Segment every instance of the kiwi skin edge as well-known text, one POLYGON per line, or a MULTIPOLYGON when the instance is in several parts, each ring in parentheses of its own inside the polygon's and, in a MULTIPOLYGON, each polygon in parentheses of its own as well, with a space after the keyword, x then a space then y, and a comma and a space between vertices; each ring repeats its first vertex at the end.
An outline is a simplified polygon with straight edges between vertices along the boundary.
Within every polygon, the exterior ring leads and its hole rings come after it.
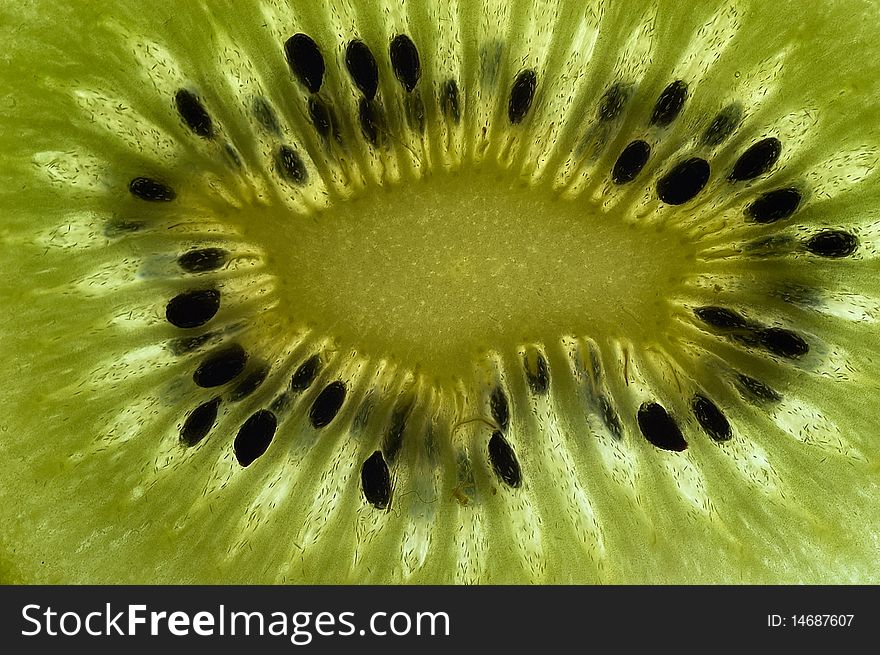
POLYGON ((64 5, 6 3, 0 21, 16 26, 3 70, 5 130, 0 135, 2 238, 0 353, 10 381, 1 388, 0 581, 34 583, 877 583, 876 546, 880 540, 877 426, 880 276, 876 275, 880 73, 873 28, 875 7, 855 0, 797 3, 804 17, 794 26, 786 4, 695 0, 685 13, 678 2, 596 2, 306 3, 114 3, 112 15, 84 0, 64 5))

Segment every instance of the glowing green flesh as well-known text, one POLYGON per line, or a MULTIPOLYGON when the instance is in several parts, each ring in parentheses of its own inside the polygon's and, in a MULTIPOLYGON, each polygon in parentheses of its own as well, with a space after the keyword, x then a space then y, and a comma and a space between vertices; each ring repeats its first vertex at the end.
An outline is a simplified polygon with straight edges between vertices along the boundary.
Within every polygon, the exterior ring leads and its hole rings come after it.
POLYGON ((765 3, 594 2, 288 3, 122 3, 112 14, 90 2, 44 8, 14 2, 0 9, 2 24, 17 26, 3 74, 6 127, 0 134, 0 304, 0 356, 9 381, 1 387, 0 580, 102 582, 876 582, 880 534, 877 427, 880 291, 877 163, 880 150, 880 65, 868 2, 812 2, 794 26, 787 8, 765 3), (285 62, 283 42, 302 31, 317 42, 327 65, 318 98, 333 110, 339 138, 322 139, 309 120, 309 94, 285 62), (345 68, 345 47, 354 38, 366 42, 377 60, 383 125, 378 146, 366 139, 357 117, 362 96, 345 68), (761 329, 790 330, 810 346, 798 357, 774 355, 752 332, 712 328, 694 312, 699 307, 726 307, 761 329), (207 287, 219 291, 220 309, 203 327, 180 329, 166 320, 167 303, 179 293, 207 287), (657 185, 687 158, 702 158, 712 171, 704 189, 681 206, 660 200, 657 185), (235 342, 249 354, 245 370, 229 385, 201 389, 193 376, 212 351, 235 342), (258 411, 272 411, 279 425, 267 450, 245 468, 236 457, 236 435, 258 411), (746 148, 770 136, 782 143, 778 162, 751 181, 731 182, 727 177, 746 148), (648 402, 665 407, 688 446, 680 452, 657 448, 638 420, 648 402), (795 187, 803 197, 794 214, 769 225, 747 219, 747 210, 763 193, 795 187), (422 74, 407 93, 389 63, 388 43, 405 32, 418 49, 422 74), (650 143, 651 157, 630 183, 614 185, 611 174, 620 153, 635 139, 650 143), (179 437, 194 408, 220 397, 217 420, 199 444, 185 449, 179 437), (380 451, 392 481, 386 510, 366 493, 361 470, 380 451), (858 240, 856 251, 835 259, 810 253, 808 243, 824 230, 840 230, 858 240), (696 395, 711 399, 732 427, 730 441, 714 441, 693 409, 696 395), (677 79, 689 85, 683 109, 667 126, 652 122, 658 97, 677 79), (199 248, 223 248, 230 256, 215 272, 187 273, 177 257, 199 248), (188 128, 174 101, 181 88, 197 96, 212 119, 211 131, 188 128), (510 91, 525 70, 536 73, 535 99, 519 121, 510 122, 510 91), (139 176, 161 180, 176 192, 170 202, 146 202, 128 191, 139 176), (520 485, 501 476, 489 440, 499 431, 518 462, 520 485), (345 400, 326 426, 313 418, 323 389, 344 382, 345 400), (741 120, 722 144, 708 144, 703 134, 729 106, 741 120), (302 159, 302 179, 281 176, 278 153, 283 146, 302 159), (235 384, 265 366, 268 377, 248 398, 235 399, 235 384), (450 79, 459 87, 459 121, 444 111, 443 90, 450 79), (620 115, 603 119, 599 110, 613 85, 622 90, 620 115), (290 382, 314 355, 322 362, 307 389, 290 382), (253 110, 258 100, 275 113, 276 131, 253 110), (499 388, 508 402, 508 426, 492 403, 499 388), (187 353, 180 340, 209 333, 211 339, 187 353), (415 97, 424 105, 424 132, 411 117, 415 97))
POLYGON ((590 334, 603 338, 625 334, 638 340, 658 334, 669 319, 670 309, 665 300, 681 287, 684 276, 694 268, 694 244, 679 232, 625 223, 591 203, 560 199, 544 191, 513 183, 500 174, 466 170, 400 185, 337 205, 316 215, 290 220, 286 223, 248 216, 244 234, 256 243, 265 243, 266 263, 279 277, 279 311, 320 331, 328 325, 341 341, 369 355, 394 357, 435 376, 468 375, 471 362, 490 349, 514 349, 521 343, 549 342, 566 334, 590 334))

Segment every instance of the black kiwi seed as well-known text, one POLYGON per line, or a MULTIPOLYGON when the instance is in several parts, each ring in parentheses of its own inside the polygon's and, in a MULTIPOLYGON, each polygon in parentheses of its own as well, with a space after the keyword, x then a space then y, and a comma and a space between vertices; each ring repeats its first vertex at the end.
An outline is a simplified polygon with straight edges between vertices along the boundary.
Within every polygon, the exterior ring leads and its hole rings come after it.
POLYGON ((718 329, 739 329, 748 327, 749 323, 745 318, 736 312, 726 308, 714 306, 705 306, 694 309, 695 315, 703 322, 718 329))
POLYGON ((359 110, 358 117, 362 133, 367 141, 374 146, 378 145, 384 124, 384 121, 380 106, 376 102, 363 97, 359 103, 359 110))
POLYGON ((651 149, 648 143, 641 140, 637 140, 628 144, 623 150, 617 159, 612 170, 612 180, 615 184, 620 185, 633 181, 641 171, 648 161, 651 149))
POLYGON ((713 439, 718 442, 727 441, 732 437, 732 433, 730 423, 722 412, 713 401, 700 394, 696 394, 693 399, 692 408, 697 421, 707 434, 713 439))
POLYGON ((290 386, 293 391, 301 392, 309 388, 315 379, 321 367, 321 360, 320 355, 315 354, 300 365, 294 373, 291 378, 290 386))
POLYGON ((508 116, 511 124, 518 124, 522 122, 531 107, 533 100, 537 83, 537 76, 535 70, 523 70, 517 76, 512 87, 509 98, 508 107, 508 116))
POLYGON ((736 105, 729 105, 722 109, 704 133, 702 137, 702 144, 711 147, 718 146, 726 140, 733 132, 739 124, 741 117, 741 109, 736 105))
POLYGON ((603 422, 610 432, 617 438, 622 437, 622 426, 618 416, 610 402, 606 396, 602 395, 598 400, 603 422))
POLYGON ((325 68, 325 64, 319 48, 312 38, 302 33, 298 33, 288 39, 284 45, 286 59, 291 70, 303 86, 311 93, 317 93, 322 85, 325 68))
POLYGON ((443 83, 440 102, 443 113, 456 124, 460 122, 459 92, 456 80, 452 79, 448 79, 443 83))
POLYGON ((185 420, 180 432, 180 441, 184 446, 191 447, 197 444, 206 437, 212 428, 216 420, 220 403, 220 398, 216 397, 202 404, 194 409, 185 420))
POLYGON ((407 401, 395 407, 389 427, 385 434, 382 446, 388 460, 393 463, 401 447, 408 420, 413 408, 413 401, 407 401))
POLYGON ((766 173, 776 162, 781 152, 781 142, 774 137, 768 137, 750 146, 737 160, 728 178, 731 182, 744 181, 752 179, 766 173))
POLYGON ((276 162, 279 174, 285 179, 296 184, 301 185, 305 183, 308 177, 306 167, 299 154, 293 149, 286 145, 281 145, 276 154, 276 162))
POLYGON ((269 372, 269 367, 265 366, 259 366, 243 378, 234 388, 230 393, 229 398, 230 402, 236 402, 242 400, 256 391, 262 384, 265 380, 269 372))
POLYGON ((688 86, 683 80, 678 80, 669 84, 661 93, 654 107, 649 124, 661 127, 665 127, 672 123, 677 117, 683 107, 688 94, 688 86))
POLYGON ((219 291, 215 289, 198 289, 186 291, 177 295, 167 303, 165 315, 168 322, 177 327, 186 329, 198 327, 205 324, 213 318, 219 310, 221 297, 219 291))
POLYGON ((173 201, 176 197, 176 193, 173 188, 162 182, 149 177, 135 177, 129 184, 129 190, 132 195, 140 199, 153 202, 168 202, 173 201))
POLYGON ((813 236, 806 242, 805 247, 808 251, 816 255, 824 257, 835 258, 845 257, 853 254, 856 250, 858 246, 858 238, 854 235, 844 231, 838 230, 824 230, 813 236))
POLYGON ((768 402, 773 403, 780 401, 782 397, 779 393, 764 383, 752 377, 742 374, 737 374, 736 381, 741 394, 748 400, 764 403, 768 402))
POLYGON ((687 448, 687 444, 677 423, 664 407, 655 402, 646 402, 641 405, 637 413, 637 420, 640 430, 645 438, 653 445, 661 449, 673 451, 682 451, 687 448))
POLYGON ((604 122, 609 122, 614 120, 620 116, 628 98, 628 93, 626 87, 620 83, 615 83, 606 90, 599 102, 598 113, 598 120, 604 122))
POLYGON ((809 351, 809 344, 799 335, 789 330, 781 328, 767 328, 759 331, 758 336, 761 345, 770 352, 781 357, 792 359, 797 359, 806 355, 809 351))
POLYGON ((326 138, 330 135, 332 128, 333 122, 330 108, 317 96, 310 96, 308 103, 308 108, 309 114, 312 124, 319 135, 326 138))
POLYGON ((533 351, 524 355, 523 364, 528 385, 533 394, 539 395, 547 393, 549 386, 549 374, 548 367, 545 357, 539 352, 533 351))
POLYGON ((761 224, 769 224, 791 216, 797 209, 800 203, 801 195, 799 191, 793 188, 784 188, 765 193, 749 205, 746 210, 746 214, 754 221, 761 224))
POLYGON ((234 440, 234 452, 237 460, 242 467, 247 467, 266 452, 272 440, 277 428, 277 419, 274 413, 265 409, 261 409, 252 414, 241 426, 234 440))
POLYGON ((314 428, 322 428, 328 425, 335 417, 341 408, 346 396, 346 387, 344 383, 340 381, 334 381, 325 387, 313 402, 309 412, 310 422, 314 428))
POLYGON ((212 138, 214 133, 212 119, 198 97, 186 89, 179 89, 175 95, 175 105, 178 112, 186 124, 193 133, 203 138, 212 138))
POLYGON ((356 86, 369 101, 375 97, 378 87, 378 70, 376 61, 370 49, 363 41, 353 40, 347 45, 345 59, 346 67, 356 86))
POLYGON ((378 509, 385 509, 389 506, 391 499, 391 481, 389 469, 381 452, 377 450, 363 463, 361 470, 361 483, 364 496, 369 503, 378 509))
POLYGON ((412 92, 418 82, 421 73, 419 55, 414 43, 407 35, 401 34, 394 37, 390 45, 390 56, 393 70, 397 79, 403 86, 407 92, 412 92))
POLYGON ((195 371, 193 377, 195 384, 204 388, 210 388, 223 385, 234 379, 243 372, 248 356, 243 347, 238 344, 233 344, 208 354, 195 371))
POLYGON ((657 183, 657 192, 660 199, 667 204, 674 205, 680 205, 694 198, 706 185, 710 176, 710 168, 708 162, 700 158, 690 158, 678 164, 657 183))
POLYGON ((521 486, 522 479, 520 467, 514 451, 506 440, 501 432, 497 430, 493 432, 488 444, 488 453, 490 462, 494 471, 498 478, 511 488, 517 488, 521 486))
POLYGON ((180 255, 177 260, 178 266, 187 273, 198 273, 216 270, 225 264, 229 253, 225 250, 220 248, 213 247, 209 248, 203 248, 189 251, 180 255))
POLYGON ((493 390, 490 399, 490 410, 493 418, 498 426, 502 431, 506 431, 509 425, 509 404, 503 389, 497 385, 493 390))
POLYGON ((269 103, 263 97, 256 97, 253 101, 252 108, 253 114, 261 126, 272 134, 280 135, 280 126, 274 111, 269 103))

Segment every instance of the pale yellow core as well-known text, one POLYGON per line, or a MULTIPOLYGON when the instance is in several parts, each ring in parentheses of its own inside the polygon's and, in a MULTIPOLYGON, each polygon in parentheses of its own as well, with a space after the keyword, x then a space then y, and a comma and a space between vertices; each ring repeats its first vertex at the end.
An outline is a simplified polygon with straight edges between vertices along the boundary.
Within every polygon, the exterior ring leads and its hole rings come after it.
POLYGON ((500 171, 467 169, 451 173, 436 173, 420 180, 372 189, 361 196, 335 205, 313 216, 287 216, 283 234, 263 232, 255 224, 251 231, 269 257, 269 268, 278 276, 281 307, 292 323, 303 323, 368 356, 387 357, 442 376, 466 371, 471 359, 491 349, 509 349, 525 343, 551 343, 566 335, 594 337, 645 337, 657 332, 668 318, 670 293, 692 267, 695 247, 677 231, 627 222, 616 210, 602 211, 589 201, 560 199, 551 190, 531 187, 500 171))

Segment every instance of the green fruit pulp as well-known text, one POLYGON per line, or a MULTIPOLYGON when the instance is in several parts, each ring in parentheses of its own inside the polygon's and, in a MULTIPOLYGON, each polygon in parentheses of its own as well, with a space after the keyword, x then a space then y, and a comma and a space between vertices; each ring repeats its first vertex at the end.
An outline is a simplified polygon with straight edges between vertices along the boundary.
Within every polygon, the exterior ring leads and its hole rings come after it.
POLYGON ((868 2, 504 2, 264 2, 71 4, 6 3, 0 17, 8 32, 0 139, 0 304, 0 360, 6 373, 0 422, 0 580, 7 582, 528 583, 877 582, 880 538, 877 425, 880 296, 877 161, 880 150, 880 67, 874 30, 877 8, 868 2), (165 305, 176 293, 209 284, 220 288, 219 339, 235 339, 270 372, 257 394, 242 402, 192 384, 204 351, 177 356, 169 344, 186 333, 165 321, 165 305), (270 449, 246 469, 236 461, 232 440, 250 414, 271 404, 301 363, 318 352, 323 366, 311 388, 288 400, 270 449), (729 306, 762 325, 794 330, 811 345, 804 358, 778 357, 695 320, 694 309, 729 306), (300 31, 318 42, 327 66, 319 97, 334 109, 340 138, 323 140, 309 122, 309 94, 285 62, 284 41, 300 31), (375 147, 357 125, 360 93, 345 70, 345 46, 362 38, 376 56, 385 126, 375 147), (698 198, 676 207, 658 200, 658 181, 687 156, 704 158, 713 172, 698 198), (646 440, 636 418, 645 402, 661 402, 682 429, 687 450, 664 451, 646 440), (738 184, 726 177, 747 147, 772 135, 783 144, 779 161, 767 174, 738 184), (778 187, 803 190, 797 214, 768 226, 746 219, 749 202, 778 187), (361 466, 377 450, 391 463, 392 499, 386 511, 365 500, 361 466), (419 51, 421 74, 414 92, 403 89, 389 60, 388 45, 397 34, 409 34, 419 51), (184 449, 178 435, 194 406, 223 396, 218 422, 199 445, 184 449), (651 143, 651 159, 633 182, 617 186, 608 177, 621 150, 636 138, 651 143), (322 387, 342 379, 349 395, 329 428, 317 429, 306 418, 322 387), (710 396, 730 421, 733 437, 721 444, 708 436, 691 409, 695 393, 710 396), (522 470, 521 486, 506 485, 494 470, 486 443, 501 428, 522 470), (218 272, 186 276, 175 258, 199 247, 224 247, 232 257, 218 272), (814 256, 803 245, 823 229, 856 235, 857 252, 840 259, 814 256), (180 88, 197 94, 213 120, 210 138, 189 130, 173 103, 180 88), (668 127, 650 123, 658 96, 676 79, 689 85, 685 108, 668 127), (521 123, 509 120, 510 89, 524 69, 536 73, 536 94, 521 123), (177 193, 172 202, 145 202, 128 191, 138 175, 164 181, 177 193), (727 106, 742 119, 722 145, 706 145, 705 131, 727 106), (307 179, 301 184, 279 176, 277 151, 283 145, 302 156, 307 179), (605 121, 597 108, 614 83, 624 89, 621 115, 605 121), (443 112, 442 88, 457 79, 461 102, 460 121, 443 112), (500 386, 511 404, 509 428, 491 414, 491 393, 500 386), (778 403, 755 400, 740 373, 778 391, 778 403), (259 97, 277 112, 278 130, 261 125, 252 108, 259 97), (407 418, 399 453, 388 445, 396 415, 407 418), (530 386, 540 359, 549 369, 549 391, 530 386), (424 103, 424 132, 406 114, 416 96, 424 103), (603 402, 613 408, 623 434, 614 435, 603 402))
POLYGON ((451 379, 469 375, 472 362, 489 349, 514 349, 521 343, 542 343, 564 333, 626 335, 638 340, 653 338, 669 320, 670 310, 664 301, 693 269, 695 247, 681 232, 659 226, 646 229, 620 222, 597 206, 566 200, 480 169, 436 174, 418 181, 391 186, 331 207, 311 219, 284 226, 283 221, 251 220, 241 229, 250 241, 266 244, 266 262, 279 277, 278 302, 289 311, 292 324, 303 319, 316 330, 331 324, 339 340, 363 351, 414 366, 436 378, 451 379))

